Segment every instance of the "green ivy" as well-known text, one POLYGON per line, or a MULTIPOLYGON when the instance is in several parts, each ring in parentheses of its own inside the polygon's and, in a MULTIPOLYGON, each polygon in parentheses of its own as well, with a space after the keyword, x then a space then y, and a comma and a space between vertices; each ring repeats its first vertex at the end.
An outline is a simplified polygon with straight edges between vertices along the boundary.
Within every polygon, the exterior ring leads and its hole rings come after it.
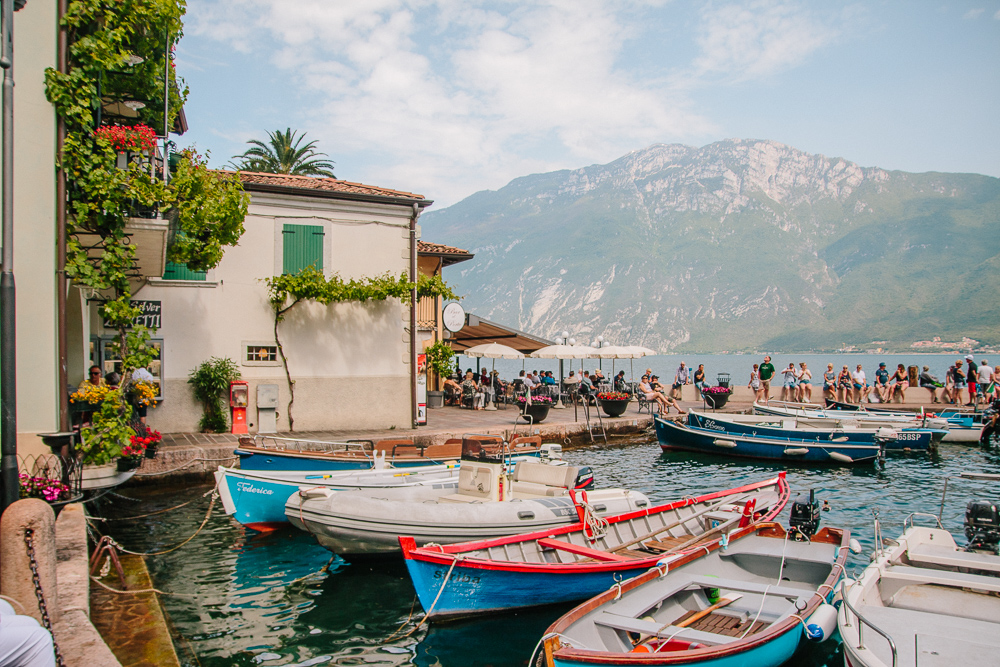
POLYGON ((428 367, 435 372, 437 382, 440 383, 441 379, 446 378, 452 369, 452 361, 455 355, 453 349, 439 340, 425 349, 428 367))
MULTIPOLYGON (((327 279, 322 272, 310 266, 296 274, 286 274, 265 279, 268 289, 269 300, 274 311, 274 336, 286 376, 290 396, 287 408, 290 430, 295 430, 292 409, 294 401, 294 381, 291 377, 285 352, 279 336, 278 327, 289 310, 302 301, 313 301, 326 305, 342 302, 384 301, 390 298, 396 298, 409 305, 414 284, 407 279, 406 274, 401 274, 398 278, 389 273, 374 277, 345 281, 336 274, 327 279)), ((418 298, 441 296, 450 300, 460 300, 460 296, 453 292, 440 276, 428 276, 420 275, 416 285, 418 298)))
POLYGON ((101 302, 100 314, 107 326, 118 330, 118 351, 123 363, 123 378, 116 411, 109 408, 104 420, 117 419, 118 428, 108 423, 93 434, 108 438, 124 438, 130 413, 122 397, 127 391, 132 370, 147 365, 152 356, 147 329, 130 325, 139 312, 131 303, 135 264, 135 246, 127 239, 126 225, 134 212, 158 209, 176 227, 175 241, 168 250, 168 258, 197 270, 212 268, 220 262, 225 247, 238 243, 249 201, 237 177, 209 171, 203 159, 191 150, 180 151, 172 179, 166 183, 146 166, 133 163, 122 169, 116 166, 118 154, 107 138, 93 134, 102 97, 118 100, 134 99, 146 102, 135 120, 161 131, 165 123, 172 128, 189 90, 175 73, 171 49, 182 37, 185 0, 71 0, 61 22, 67 34, 67 71, 45 70, 46 95, 65 125, 65 140, 58 162, 67 184, 67 276, 101 302), (169 115, 162 117, 165 74, 169 115), (143 61, 129 66, 134 55, 143 61))

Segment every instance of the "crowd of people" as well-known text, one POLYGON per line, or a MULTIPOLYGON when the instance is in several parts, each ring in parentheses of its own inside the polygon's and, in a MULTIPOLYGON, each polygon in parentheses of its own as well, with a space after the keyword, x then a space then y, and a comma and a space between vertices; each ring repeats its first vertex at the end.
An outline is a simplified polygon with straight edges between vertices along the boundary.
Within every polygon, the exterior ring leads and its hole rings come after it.
MULTIPOLYGON (((951 365, 943 382, 929 372, 929 367, 925 365, 914 381, 904 364, 899 363, 891 373, 885 362, 880 362, 870 383, 861 363, 852 372, 846 364, 838 373, 830 362, 821 378, 824 398, 833 401, 853 403, 874 402, 880 403, 905 402, 907 389, 914 385, 929 390, 932 403, 963 404, 971 407, 980 403, 987 404, 1000 394, 997 384, 1000 379, 1000 366, 992 367, 985 358, 978 366, 971 354, 951 365), (964 389, 966 398, 961 398, 964 389)), ((813 375, 806 362, 800 362, 798 366, 790 362, 782 371, 780 401, 810 403, 813 396, 813 375)), ((762 364, 753 364, 748 386, 755 393, 755 400, 765 404, 772 398, 770 391, 777 374, 770 356, 765 356, 762 364)))

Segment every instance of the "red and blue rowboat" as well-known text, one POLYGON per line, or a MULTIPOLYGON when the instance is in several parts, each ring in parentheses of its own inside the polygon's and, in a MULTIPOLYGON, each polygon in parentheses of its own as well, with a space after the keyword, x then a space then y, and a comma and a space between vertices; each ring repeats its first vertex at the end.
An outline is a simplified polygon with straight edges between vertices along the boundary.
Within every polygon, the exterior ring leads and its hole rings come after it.
POLYGON ((617 582, 645 571, 666 556, 698 550, 715 543, 739 527, 772 520, 780 514, 790 495, 784 472, 772 479, 681 500, 596 521, 582 502, 577 508, 582 521, 559 528, 506 537, 448 545, 428 545, 418 548, 413 538, 403 536, 399 538, 408 571, 428 620, 452 619, 484 613, 583 600, 600 593, 617 582))

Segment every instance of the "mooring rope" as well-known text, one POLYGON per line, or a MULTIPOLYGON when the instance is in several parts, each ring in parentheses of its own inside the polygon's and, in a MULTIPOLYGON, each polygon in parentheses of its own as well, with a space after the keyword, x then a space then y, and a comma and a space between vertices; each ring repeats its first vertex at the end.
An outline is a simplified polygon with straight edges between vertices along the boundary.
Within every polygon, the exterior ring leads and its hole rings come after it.
POLYGON ((197 457, 192 459, 180 466, 167 471, 143 473, 139 472, 135 473, 134 477, 160 476, 172 473, 185 468, 197 462, 211 462, 232 461, 240 457, 234 455, 226 458, 209 458, 197 457))

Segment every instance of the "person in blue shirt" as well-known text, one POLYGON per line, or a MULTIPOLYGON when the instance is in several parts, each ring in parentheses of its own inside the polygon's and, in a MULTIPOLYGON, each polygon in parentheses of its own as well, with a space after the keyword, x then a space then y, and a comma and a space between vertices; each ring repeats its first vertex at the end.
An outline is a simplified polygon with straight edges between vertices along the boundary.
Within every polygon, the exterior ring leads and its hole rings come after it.
POLYGON ((875 373, 874 386, 876 393, 881 403, 889 403, 889 374, 886 367, 886 363, 882 362, 875 373))

